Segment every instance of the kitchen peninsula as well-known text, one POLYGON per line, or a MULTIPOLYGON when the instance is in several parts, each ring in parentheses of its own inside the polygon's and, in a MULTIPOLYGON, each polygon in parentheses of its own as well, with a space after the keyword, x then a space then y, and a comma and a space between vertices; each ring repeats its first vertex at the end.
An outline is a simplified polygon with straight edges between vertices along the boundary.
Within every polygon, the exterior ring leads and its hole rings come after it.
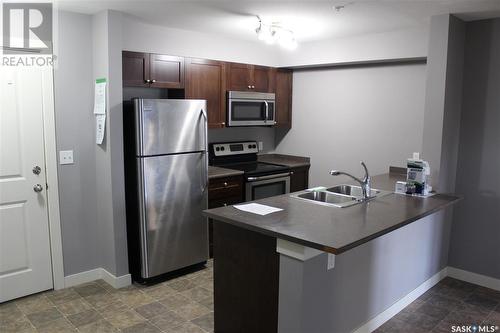
MULTIPOLYGON (((350 207, 342 208, 323 205, 292 197, 288 194, 260 200, 256 202, 283 209, 278 212, 263 216, 241 211, 231 206, 208 210, 204 213, 214 221, 215 332, 349 332, 355 330, 397 300, 399 294, 408 294, 411 285, 409 281, 422 283, 431 275, 436 274, 445 265, 437 250, 447 245, 440 243, 439 236, 446 226, 434 221, 433 215, 446 213, 445 208, 460 200, 457 196, 441 194, 426 198, 420 198, 391 193, 350 207), (386 296, 375 299, 373 295, 380 293, 386 296), (396 285, 390 281, 403 280, 396 285), (422 259, 427 263, 419 267, 422 259)), ((405 177, 400 174, 391 173, 373 177, 373 188, 391 191, 396 181, 405 177)))

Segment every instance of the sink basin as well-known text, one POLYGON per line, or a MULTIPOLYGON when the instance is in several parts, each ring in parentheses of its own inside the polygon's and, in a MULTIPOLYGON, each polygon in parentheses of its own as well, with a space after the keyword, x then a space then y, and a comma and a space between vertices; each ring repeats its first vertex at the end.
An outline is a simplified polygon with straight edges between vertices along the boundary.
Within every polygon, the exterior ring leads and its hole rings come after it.
POLYGON ((362 190, 360 186, 347 185, 343 184, 332 187, 325 190, 309 191, 305 191, 294 194, 290 196, 299 199, 306 200, 313 203, 343 208, 361 203, 382 196, 392 193, 392 192, 375 189, 371 189, 369 198, 365 200, 363 199, 362 190))
MULTIPOLYGON (((357 197, 362 199, 363 195, 362 189, 360 186, 356 186, 343 184, 342 185, 338 185, 327 189, 326 191, 344 195, 357 197)), ((381 190, 371 189, 369 197, 374 197, 381 193, 381 190)))
POLYGON ((356 203, 356 199, 355 197, 340 195, 334 193, 323 191, 316 191, 312 192, 308 192, 296 195, 298 198, 315 201, 316 202, 324 203, 332 205, 339 207, 342 207, 347 205, 351 205, 356 203))

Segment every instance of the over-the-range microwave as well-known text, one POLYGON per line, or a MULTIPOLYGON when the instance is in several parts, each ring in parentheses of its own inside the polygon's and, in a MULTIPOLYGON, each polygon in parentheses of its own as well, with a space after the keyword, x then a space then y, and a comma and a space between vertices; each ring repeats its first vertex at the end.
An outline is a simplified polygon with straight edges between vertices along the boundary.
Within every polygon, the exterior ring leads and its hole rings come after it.
POLYGON ((227 102, 227 126, 272 126, 276 124, 275 113, 275 94, 273 93, 245 92, 239 91, 228 91, 227 102))

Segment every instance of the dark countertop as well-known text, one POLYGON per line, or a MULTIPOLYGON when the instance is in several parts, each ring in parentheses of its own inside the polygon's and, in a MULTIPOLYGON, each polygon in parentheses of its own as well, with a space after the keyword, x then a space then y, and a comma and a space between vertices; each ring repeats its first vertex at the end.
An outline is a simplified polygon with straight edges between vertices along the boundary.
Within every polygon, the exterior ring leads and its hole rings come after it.
POLYGON ((230 169, 219 167, 213 166, 209 166, 208 169, 208 179, 212 179, 226 177, 242 175, 244 171, 230 169))
POLYGON ((295 167, 308 166, 310 165, 310 157, 305 157, 288 155, 278 154, 263 154, 258 156, 258 161, 263 162, 284 165, 293 168, 295 167))
MULTIPOLYGON (((212 209, 204 211, 205 215, 213 219, 218 223, 224 222, 274 237, 279 238, 330 253, 339 254, 369 241, 440 210, 458 201, 458 196, 439 194, 426 198, 421 198, 392 193, 388 195, 374 199, 368 202, 344 208, 332 207, 321 205, 290 197, 289 194, 259 200, 255 202, 284 209, 281 211, 263 216, 241 211, 231 206, 212 209)), ((372 177, 372 188, 394 191, 395 181, 404 180, 404 175, 396 174, 386 174, 372 177)))

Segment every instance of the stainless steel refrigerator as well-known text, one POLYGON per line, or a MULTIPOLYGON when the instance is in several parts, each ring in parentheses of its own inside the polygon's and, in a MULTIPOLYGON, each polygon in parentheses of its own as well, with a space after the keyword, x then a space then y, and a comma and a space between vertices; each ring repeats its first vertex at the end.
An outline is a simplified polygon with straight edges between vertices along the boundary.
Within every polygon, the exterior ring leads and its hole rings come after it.
POLYGON ((206 100, 139 99, 133 99, 129 108, 124 108, 124 125, 126 168, 127 227, 129 246, 129 265, 134 279, 144 281, 186 267, 205 262, 208 257, 208 230, 206 218, 202 216, 202 210, 207 208, 208 159, 207 152, 207 125, 206 100))

